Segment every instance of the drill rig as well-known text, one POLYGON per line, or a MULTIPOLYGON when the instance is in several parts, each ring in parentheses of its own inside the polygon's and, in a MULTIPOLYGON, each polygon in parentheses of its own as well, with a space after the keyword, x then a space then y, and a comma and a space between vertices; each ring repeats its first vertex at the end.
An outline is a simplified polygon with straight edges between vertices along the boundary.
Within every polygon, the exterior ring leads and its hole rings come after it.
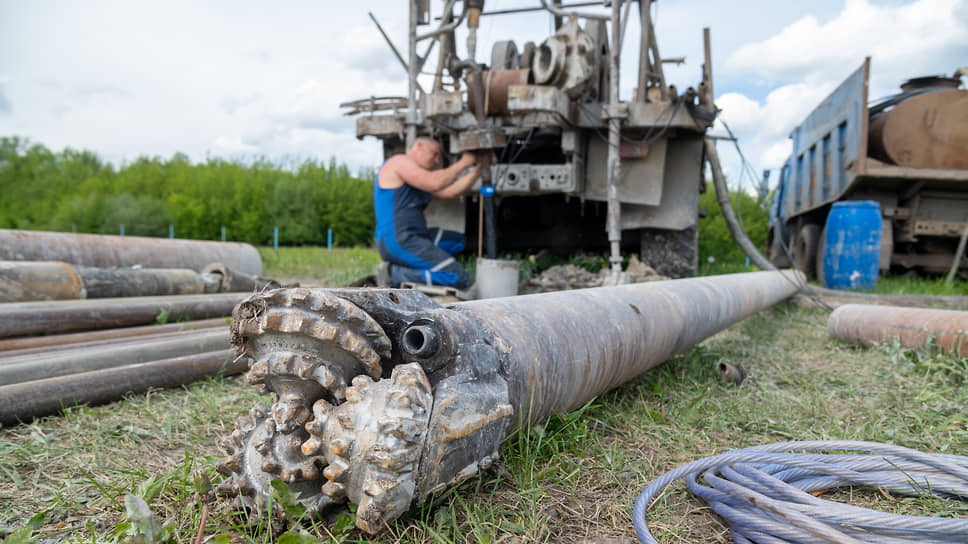
POLYGON ((498 251, 536 251, 544 248, 560 255, 579 250, 608 248, 613 272, 621 272, 621 251, 634 251, 661 274, 677 278, 697 273, 698 197, 705 187, 703 137, 717 114, 713 99, 709 30, 704 28, 704 61, 700 82, 681 91, 664 76, 663 63, 684 61, 661 58, 652 21, 652 0, 604 2, 610 11, 574 11, 600 2, 563 5, 561 0, 541 0, 538 6, 486 12, 483 0, 444 0, 442 10, 432 18, 429 0, 410 0, 407 60, 390 44, 409 76, 407 97, 373 97, 343 104, 356 119, 356 137, 374 136, 383 142, 384 159, 404 151, 417 136, 431 136, 441 143, 445 164, 472 150, 487 160, 478 195, 454 201, 433 201, 426 211, 428 225, 463 232, 493 259, 498 251), (488 60, 477 59, 477 32, 481 18, 541 11, 553 17, 555 32, 539 44, 510 39, 494 42, 488 60), (619 99, 619 58, 628 21, 641 25, 635 95, 625 102, 619 99), (432 85, 424 90, 417 78, 434 52, 437 62, 432 85), (466 25, 466 55, 458 55, 457 30, 466 25), (416 51, 427 43, 423 56, 416 51))

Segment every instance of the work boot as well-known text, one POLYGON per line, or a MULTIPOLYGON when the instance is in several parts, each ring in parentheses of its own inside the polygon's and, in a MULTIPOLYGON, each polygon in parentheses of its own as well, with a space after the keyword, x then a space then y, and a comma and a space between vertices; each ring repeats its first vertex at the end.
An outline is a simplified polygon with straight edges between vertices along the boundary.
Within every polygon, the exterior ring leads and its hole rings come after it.
POLYGON ((377 287, 385 288, 389 288, 393 287, 391 274, 390 263, 386 262, 381 262, 375 266, 375 274, 377 287))

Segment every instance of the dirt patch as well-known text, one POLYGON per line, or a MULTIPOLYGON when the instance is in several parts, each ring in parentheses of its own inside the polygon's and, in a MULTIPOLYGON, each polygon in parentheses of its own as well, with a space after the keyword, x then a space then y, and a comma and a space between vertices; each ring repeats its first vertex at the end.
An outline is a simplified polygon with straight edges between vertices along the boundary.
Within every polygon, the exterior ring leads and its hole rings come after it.
MULTIPOLYGON (((584 268, 571 264, 566 264, 551 267, 539 275, 528 280, 522 288, 522 293, 527 294, 565 290, 598 287, 605 285, 610 273, 610 269, 604 268, 597 273, 590 272, 584 268)), ((667 280, 668 277, 660 275, 651 267, 641 262, 634 255, 630 257, 628 266, 624 272, 627 283, 637 283, 667 280)))

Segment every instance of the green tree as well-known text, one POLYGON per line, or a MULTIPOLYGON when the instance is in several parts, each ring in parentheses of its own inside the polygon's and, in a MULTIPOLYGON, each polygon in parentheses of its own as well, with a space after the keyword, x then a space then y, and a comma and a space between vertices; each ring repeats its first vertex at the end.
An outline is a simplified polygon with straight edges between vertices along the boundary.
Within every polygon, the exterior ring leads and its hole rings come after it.
MULTIPOLYGON (((741 248, 735 243, 720 209, 715 190, 711 182, 707 182, 705 191, 700 197, 700 207, 706 211, 706 216, 699 221, 699 257, 702 262, 710 257, 721 263, 743 263, 746 257, 741 248)), ((766 238, 768 216, 767 209, 761 206, 756 197, 741 191, 730 191, 734 210, 751 240, 762 248, 766 238)))
POLYGON ((116 234, 123 223, 127 234, 167 236, 169 224, 174 224, 178 238, 219 239, 224 225, 229 239, 265 244, 271 240, 273 227, 280 227, 280 244, 325 244, 327 227, 334 228, 336 244, 354 245, 371 243, 374 224, 369 173, 363 180, 350 174, 348 168, 332 159, 327 163, 307 161, 294 170, 262 159, 248 165, 214 158, 194 165, 183 153, 176 153, 169 159, 144 156, 116 170, 90 151, 65 150, 58 153, 16 137, 0 138, 0 227, 116 234))

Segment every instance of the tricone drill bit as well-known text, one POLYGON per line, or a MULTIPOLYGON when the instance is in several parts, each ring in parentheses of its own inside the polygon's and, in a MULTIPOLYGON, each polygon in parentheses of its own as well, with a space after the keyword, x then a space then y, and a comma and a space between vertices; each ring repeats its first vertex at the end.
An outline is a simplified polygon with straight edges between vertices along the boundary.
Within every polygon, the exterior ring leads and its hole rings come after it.
POLYGON ((218 490, 249 510, 266 506, 269 480, 279 478, 300 495, 299 501, 318 518, 329 518, 356 503, 356 526, 372 534, 430 496, 459 483, 496 460, 500 444, 517 423, 525 424, 581 406, 589 400, 628 381, 717 332, 794 294, 803 283, 802 274, 794 272, 759 272, 466 302, 443 308, 420 292, 404 290, 284 289, 251 296, 235 309, 232 340, 238 355, 251 358, 250 382, 276 395, 272 408, 257 407, 239 420, 236 430, 224 445, 230 456, 219 466, 226 479, 218 490))

